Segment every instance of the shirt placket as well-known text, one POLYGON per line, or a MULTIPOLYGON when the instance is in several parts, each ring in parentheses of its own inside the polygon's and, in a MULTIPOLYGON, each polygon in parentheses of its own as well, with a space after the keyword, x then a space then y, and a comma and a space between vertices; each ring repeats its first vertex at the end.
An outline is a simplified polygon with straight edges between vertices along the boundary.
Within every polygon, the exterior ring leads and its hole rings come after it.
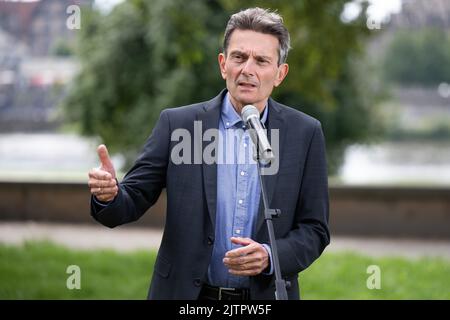
MULTIPOLYGON (((248 191, 249 177, 248 173, 249 167, 248 157, 244 156, 247 154, 249 146, 249 137, 246 131, 243 134, 241 130, 238 146, 236 146, 237 152, 236 162, 237 166, 236 175, 236 191, 235 214, 234 214, 232 235, 235 237, 245 237, 246 232, 245 227, 248 217, 248 199, 247 195, 248 191)), ((231 285, 237 287, 241 285, 240 277, 233 277, 229 280, 231 285)), ((232 248, 239 248, 241 245, 232 244, 232 248)))

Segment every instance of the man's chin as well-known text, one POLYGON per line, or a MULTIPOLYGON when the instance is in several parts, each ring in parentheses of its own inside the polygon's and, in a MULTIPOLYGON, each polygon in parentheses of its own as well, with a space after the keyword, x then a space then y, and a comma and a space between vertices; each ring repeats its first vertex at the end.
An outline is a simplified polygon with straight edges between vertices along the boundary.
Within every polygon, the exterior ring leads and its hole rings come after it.
POLYGON ((253 105, 257 104, 258 100, 259 102, 260 100, 256 94, 252 92, 246 93, 240 92, 233 91, 235 92, 229 92, 231 96, 231 99, 235 108, 241 109, 243 107, 250 104, 253 105))
POLYGON ((245 95, 239 95, 236 97, 238 102, 244 106, 250 104, 254 104, 259 100, 253 95, 247 95, 243 94, 245 95))

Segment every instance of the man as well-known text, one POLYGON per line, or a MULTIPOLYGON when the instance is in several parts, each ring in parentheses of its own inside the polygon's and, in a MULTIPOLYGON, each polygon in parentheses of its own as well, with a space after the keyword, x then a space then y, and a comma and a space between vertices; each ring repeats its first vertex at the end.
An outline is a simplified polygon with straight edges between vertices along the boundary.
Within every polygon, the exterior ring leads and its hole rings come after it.
POLYGON ((272 138, 271 144, 277 143, 279 167, 277 173, 263 176, 267 191, 270 208, 281 209, 281 216, 273 220, 282 277, 291 283, 287 290, 289 299, 299 299, 298 274, 319 257, 329 242, 328 217, 328 193, 324 138, 318 121, 296 110, 280 104, 270 98, 273 88, 279 86, 288 73, 287 56, 290 45, 289 35, 279 15, 259 8, 251 8, 232 15, 225 30, 223 52, 218 55, 219 68, 227 88, 210 101, 163 111, 139 158, 119 185, 105 146, 99 146, 98 151, 102 166, 89 172, 89 184, 92 195, 91 215, 101 223, 111 228, 137 219, 156 202, 163 188, 167 189, 167 210, 164 234, 157 258, 149 294, 149 299, 275 299, 272 253, 264 221, 256 161, 250 159, 238 161, 254 147, 240 116, 241 109, 248 104, 254 105, 260 113, 260 119, 270 131, 278 131, 278 142, 272 138), (212 128, 220 133, 216 142, 217 153, 213 153, 216 161, 178 161, 193 152, 193 157, 205 154, 209 141, 205 138, 201 144, 177 154, 174 150, 179 147, 175 132, 186 132, 195 137, 199 130, 203 137, 212 128), (222 162, 224 158, 234 160, 222 162))

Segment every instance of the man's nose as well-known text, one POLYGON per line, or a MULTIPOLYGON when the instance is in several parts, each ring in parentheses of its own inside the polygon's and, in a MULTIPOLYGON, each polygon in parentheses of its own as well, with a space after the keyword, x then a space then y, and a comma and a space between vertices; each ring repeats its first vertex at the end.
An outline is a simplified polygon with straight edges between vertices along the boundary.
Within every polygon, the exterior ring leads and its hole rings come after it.
POLYGON ((255 75, 255 71, 254 66, 255 68, 255 63, 254 59, 250 58, 249 57, 243 66, 243 67, 242 71, 241 71, 243 75, 248 76, 253 76, 255 75))

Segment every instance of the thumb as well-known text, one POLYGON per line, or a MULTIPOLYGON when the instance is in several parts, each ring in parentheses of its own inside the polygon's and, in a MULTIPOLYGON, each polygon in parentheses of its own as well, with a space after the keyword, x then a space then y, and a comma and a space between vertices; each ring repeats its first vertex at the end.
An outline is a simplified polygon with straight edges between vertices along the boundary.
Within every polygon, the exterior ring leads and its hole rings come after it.
POLYGON ((111 174, 113 179, 117 178, 116 177, 115 174, 115 170, 112 162, 109 156, 108 150, 104 144, 102 144, 98 146, 97 151, 101 164, 101 169, 106 171, 110 173, 111 174))
POLYGON ((252 243, 253 241, 251 239, 239 237, 231 237, 230 239, 232 243, 236 244, 240 244, 241 245, 246 246, 252 243))

